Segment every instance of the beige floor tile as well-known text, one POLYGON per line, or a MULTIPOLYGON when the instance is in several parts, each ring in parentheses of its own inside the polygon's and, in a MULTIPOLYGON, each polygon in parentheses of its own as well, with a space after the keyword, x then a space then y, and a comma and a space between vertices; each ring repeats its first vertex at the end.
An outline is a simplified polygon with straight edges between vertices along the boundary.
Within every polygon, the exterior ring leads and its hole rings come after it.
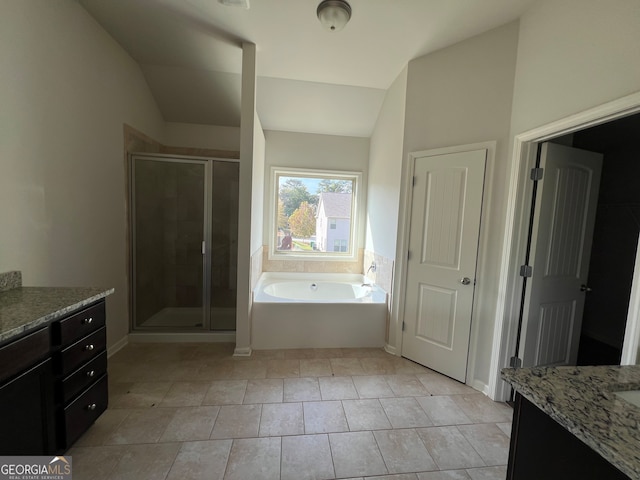
POLYGON ((429 472, 425 472, 417 473, 418 480, 470 480, 471 478, 465 470, 445 470, 447 471, 429 472))
POLYGON ((111 474, 111 480, 151 480, 164 479, 169 471, 177 455, 181 445, 180 443, 166 443, 162 444, 132 445, 126 448, 125 452, 111 474))
POLYGON ((264 361, 254 360, 240 360, 233 363, 233 371, 231 379, 262 379, 266 378, 267 366, 264 361))
POLYGON ((501 429, 506 436, 510 438, 511 436, 512 427, 512 423, 510 422, 504 422, 500 423, 497 423, 496 426, 501 429))
POLYGON ((160 404, 171 387, 171 382, 136 382, 131 384, 126 390, 118 389, 124 393, 116 394, 109 395, 109 408, 149 408, 160 404))
POLYGON ((322 358, 326 359, 337 358, 342 358, 344 354, 342 348, 326 348, 322 349, 314 349, 314 358, 318 359, 322 358))
POLYGON ((345 376, 341 377, 337 376, 335 377, 318 377, 322 399, 325 400, 359 399, 359 397, 351 376, 345 376))
POLYGON ((420 396, 426 396, 430 394, 416 376, 411 374, 397 374, 395 375, 388 375, 384 377, 387 383, 395 395, 399 397, 420 396))
POLYGON ((233 440, 209 440, 207 441, 188 442, 183 443, 177 456, 170 470, 166 480, 200 480, 204 479, 215 480, 223 480, 229 455, 233 440))
POLYGON ((399 357, 394 357, 395 367, 395 374, 431 374, 435 372, 419 364, 405 358, 399 357))
POLYGON ((251 359, 259 360, 283 359, 287 357, 285 356, 286 350, 280 349, 274 349, 270 350, 254 350, 251 355, 251 359))
POLYGON ((364 399, 360 400, 343 400, 342 402, 350 431, 375 430, 392 428, 383 408, 378 399, 364 399))
POLYGON ((411 429, 399 429, 397 430, 384 430, 373 432, 378 446, 383 457, 386 466, 390 473, 403 473, 435 470, 439 469, 431 457, 415 430, 411 429))
POLYGON ((407 428, 424 427, 433 426, 432 422, 414 397, 403 397, 401 398, 381 398, 380 402, 393 428, 407 428))
POLYGON ((440 469, 445 470, 458 469, 485 466, 482 459, 456 427, 430 427, 422 429, 416 429, 417 433, 423 441, 430 454, 440 469))
POLYGON ((331 368, 331 364, 329 359, 323 358, 313 358, 309 359, 300 359, 300 377, 312 377, 331 376, 333 373, 331 368))
POLYGON ((506 478, 507 470, 506 466, 496 466, 492 467, 489 467, 472 469, 468 469, 467 472, 472 480, 503 480, 506 478))
POLYGON ((320 435, 314 435, 292 436, 282 437, 282 443, 281 480, 314 480, 331 479, 335 478, 333 464, 329 442, 327 435, 322 434, 320 435))
POLYGON ((500 428, 494 424, 479 424, 475 425, 470 425, 458 426, 458 429, 481 456, 487 466, 506 465, 508 460, 509 444, 509 439, 500 428))
POLYGON ((415 473, 405 473, 403 474, 395 474, 379 476, 371 477, 367 477, 367 480, 371 479, 380 480, 417 480, 417 477, 415 473))
POLYGON ((316 357, 315 349, 309 348, 302 349, 288 349, 284 350, 284 359, 295 359, 299 360, 304 359, 312 359, 316 357))
POLYGON ((354 376, 352 379, 360 398, 382 398, 393 397, 395 396, 393 392, 382 375, 369 375, 367 376, 354 376))
POLYGON ((246 391, 248 380, 217 380, 212 382, 202 402, 203 405, 219 405, 242 404, 246 391))
POLYGON ((316 401, 321 400, 320 390, 318 380, 317 378, 284 378, 284 402, 316 401))
POLYGON ((268 403, 281 403, 283 400, 283 379, 256 379, 248 381, 246 392, 243 401, 244 404, 268 403))
POLYGON ((184 407, 178 408, 169 424, 160 438, 159 442, 177 442, 204 440, 209 439, 211 433, 216 419, 220 409, 218 406, 200 406, 198 407, 184 407))
POLYGON ((98 446, 104 444, 105 440, 115 431, 130 413, 130 409, 112 409, 108 408, 83 435, 75 442, 74 446, 98 446))
POLYGON ((470 419, 472 423, 487 423, 510 422, 513 416, 513 410, 505 403, 495 402, 481 393, 476 393, 469 395, 456 395, 451 397, 470 419))
POLYGON ((230 360, 221 361, 213 362, 207 366, 210 373, 212 380, 226 380, 234 378, 234 372, 235 362, 230 360))
POLYGON ((258 435, 262 405, 229 405, 221 406, 210 437, 212 439, 238 438, 257 437, 258 435))
POLYGON ((210 384, 207 382, 174 382, 171 386, 159 405, 169 407, 200 406, 209 388, 210 384))
POLYGON ((345 432, 349 430, 343 407, 341 401, 324 401, 320 402, 303 402, 303 408, 305 432, 307 434, 338 432, 345 432))
POLYGON ((259 436, 273 436, 300 435, 304 433, 304 427, 302 403, 279 403, 275 404, 263 404, 259 430, 259 436))
POLYGON ((418 374, 417 377, 419 380, 432 395, 450 395, 463 394, 478 393, 469 386, 437 373, 433 372, 426 374, 418 374))
POLYGON ((333 374, 336 376, 364 375, 364 371, 360 362, 360 359, 356 358, 331 358, 330 361, 332 369, 333 374))
POLYGON ((272 480, 280 480, 281 439, 278 437, 271 437, 267 438, 260 438, 238 439, 234 440, 231 450, 224 479, 227 480, 247 480, 251 479, 272 480))
POLYGON ((110 480, 112 477, 112 472, 119 462, 128 447, 124 446, 81 447, 76 445, 65 454, 72 457, 72 475, 74 480, 110 480))
POLYGON ((267 361, 267 372, 266 374, 267 378, 285 378, 300 377, 300 360, 296 359, 275 359, 267 361))
POLYGON ((112 433, 105 438, 104 444, 130 444, 153 443, 157 442, 175 414, 176 408, 161 408, 157 407, 150 409, 141 409, 131 410, 129 414, 112 433))
POLYGON ((376 357, 372 358, 359 358, 365 375, 388 375, 395 374, 396 371, 395 366, 395 362, 390 358, 385 358, 376 357))
POLYGON ((427 414, 435 426, 466 424, 472 423, 471 421, 450 396, 429 396, 427 397, 416 397, 416 399, 427 414))
POLYGON ((338 478, 343 477, 382 475, 388 474, 384 461, 373 436, 372 432, 350 432, 348 433, 333 433, 329 435, 329 439, 334 463, 335 473, 338 478))

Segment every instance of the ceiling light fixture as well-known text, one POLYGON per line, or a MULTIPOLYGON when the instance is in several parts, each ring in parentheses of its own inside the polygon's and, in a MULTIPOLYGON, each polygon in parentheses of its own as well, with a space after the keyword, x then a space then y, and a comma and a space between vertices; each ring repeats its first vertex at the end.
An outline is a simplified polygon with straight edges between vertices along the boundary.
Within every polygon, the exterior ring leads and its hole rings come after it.
POLYGON ((352 10, 350 5, 344 0, 324 0, 317 6, 317 16, 323 26, 330 31, 340 31, 347 24, 351 17, 352 10))

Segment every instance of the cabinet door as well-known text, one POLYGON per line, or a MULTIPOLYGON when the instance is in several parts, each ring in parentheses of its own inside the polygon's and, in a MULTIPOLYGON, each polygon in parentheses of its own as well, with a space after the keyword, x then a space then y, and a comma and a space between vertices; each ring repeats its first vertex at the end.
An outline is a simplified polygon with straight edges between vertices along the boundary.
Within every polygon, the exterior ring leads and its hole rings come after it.
POLYGON ((53 453, 55 449, 54 417, 52 399, 53 379, 51 359, 47 360, 35 366, 9 382, 0 386, 0 442, 0 455, 40 455, 53 453))

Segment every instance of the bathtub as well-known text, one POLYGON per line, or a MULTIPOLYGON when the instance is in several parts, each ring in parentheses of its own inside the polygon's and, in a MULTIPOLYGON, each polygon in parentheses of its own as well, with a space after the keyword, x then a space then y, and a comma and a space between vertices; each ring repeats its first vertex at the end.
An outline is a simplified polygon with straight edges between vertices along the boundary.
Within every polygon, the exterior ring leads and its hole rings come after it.
POLYGON ((254 349, 377 347, 384 346, 387 319, 387 294, 377 286, 368 284, 364 276, 349 274, 280 273, 267 272, 262 274, 253 292, 251 342, 254 349))

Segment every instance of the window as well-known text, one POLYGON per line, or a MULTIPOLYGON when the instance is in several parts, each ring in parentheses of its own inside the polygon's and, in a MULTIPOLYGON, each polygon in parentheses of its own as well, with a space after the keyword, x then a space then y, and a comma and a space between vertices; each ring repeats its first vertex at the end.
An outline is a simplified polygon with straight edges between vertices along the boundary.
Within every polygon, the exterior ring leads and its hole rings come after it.
POLYGON ((272 228, 273 245, 271 249, 272 255, 316 257, 327 258, 333 256, 346 257, 353 256, 355 250, 357 197, 359 173, 345 172, 331 172, 315 170, 287 169, 274 168, 272 177, 274 194, 272 207, 274 220, 272 228))

